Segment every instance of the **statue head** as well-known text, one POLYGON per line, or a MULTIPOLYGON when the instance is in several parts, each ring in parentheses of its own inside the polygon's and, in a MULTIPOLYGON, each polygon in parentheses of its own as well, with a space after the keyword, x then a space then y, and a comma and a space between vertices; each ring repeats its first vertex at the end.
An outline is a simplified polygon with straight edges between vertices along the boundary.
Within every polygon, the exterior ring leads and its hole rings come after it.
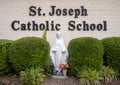
POLYGON ((57 32, 56 35, 57 39, 60 39, 61 37, 61 32, 57 32))

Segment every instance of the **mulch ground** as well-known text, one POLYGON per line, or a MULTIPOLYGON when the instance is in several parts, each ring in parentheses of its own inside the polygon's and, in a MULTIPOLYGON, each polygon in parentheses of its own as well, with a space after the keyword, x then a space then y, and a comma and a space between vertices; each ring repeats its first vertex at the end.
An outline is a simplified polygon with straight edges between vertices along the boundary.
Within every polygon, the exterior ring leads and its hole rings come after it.
MULTIPOLYGON (((59 79, 48 77, 47 76, 44 80, 43 85, 81 85, 83 84, 79 84, 79 80, 73 77, 69 77, 65 79, 59 79)), ((20 79, 18 78, 14 78, 6 76, 1 76, 0 78, 0 85, 20 85, 20 79), (2 84, 1 82, 3 82, 7 84, 2 84)), ((108 84, 106 85, 120 85, 120 80, 118 79, 119 80, 115 80, 108 84)), ((102 85, 104 84, 99 84, 102 85)))

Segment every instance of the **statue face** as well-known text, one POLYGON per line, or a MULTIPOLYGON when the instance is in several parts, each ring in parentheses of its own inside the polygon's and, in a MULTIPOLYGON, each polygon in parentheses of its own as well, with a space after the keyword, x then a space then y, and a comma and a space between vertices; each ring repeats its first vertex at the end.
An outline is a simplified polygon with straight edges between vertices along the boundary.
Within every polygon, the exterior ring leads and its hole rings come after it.
POLYGON ((59 31, 56 35, 57 39, 60 39, 61 37, 61 33, 59 31))

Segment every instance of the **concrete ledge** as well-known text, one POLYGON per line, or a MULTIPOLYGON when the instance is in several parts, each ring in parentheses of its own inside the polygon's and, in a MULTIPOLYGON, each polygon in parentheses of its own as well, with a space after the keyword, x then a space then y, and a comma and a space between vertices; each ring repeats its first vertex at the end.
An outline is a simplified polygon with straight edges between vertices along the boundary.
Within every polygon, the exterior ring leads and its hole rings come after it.
POLYGON ((52 78, 63 79, 69 78, 66 76, 54 76, 56 75, 52 76, 52 78))

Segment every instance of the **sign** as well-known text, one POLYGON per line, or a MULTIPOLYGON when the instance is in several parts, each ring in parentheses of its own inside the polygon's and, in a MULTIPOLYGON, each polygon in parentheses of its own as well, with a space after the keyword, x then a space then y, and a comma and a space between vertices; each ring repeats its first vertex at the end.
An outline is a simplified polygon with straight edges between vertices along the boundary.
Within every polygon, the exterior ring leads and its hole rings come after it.
POLYGON ((56 36, 57 31, 61 31, 63 39, 65 43, 65 45, 68 45, 69 41, 74 38, 81 37, 92 37, 100 39, 106 38, 107 37, 120 36, 120 28, 119 24, 120 20, 120 1, 118 0, 110 0, 112 1, 106 0, 84 0, 86 1, 80 0, 72 0, 74 1, 68 0, 59 0, 61 1, 55 0, 26 0, 18 0, 20 1, 15 0, 9 1, 11 0, 1 0, 0 3, 0 21, 1 19, 0 26, 0 39, 8 39, 15 40, 24 37, 33 36, 37 37, 41 37, 42 36, 45 29, 47 30, 47 39, 52 45, 55 38, 55 34, 56 36))

